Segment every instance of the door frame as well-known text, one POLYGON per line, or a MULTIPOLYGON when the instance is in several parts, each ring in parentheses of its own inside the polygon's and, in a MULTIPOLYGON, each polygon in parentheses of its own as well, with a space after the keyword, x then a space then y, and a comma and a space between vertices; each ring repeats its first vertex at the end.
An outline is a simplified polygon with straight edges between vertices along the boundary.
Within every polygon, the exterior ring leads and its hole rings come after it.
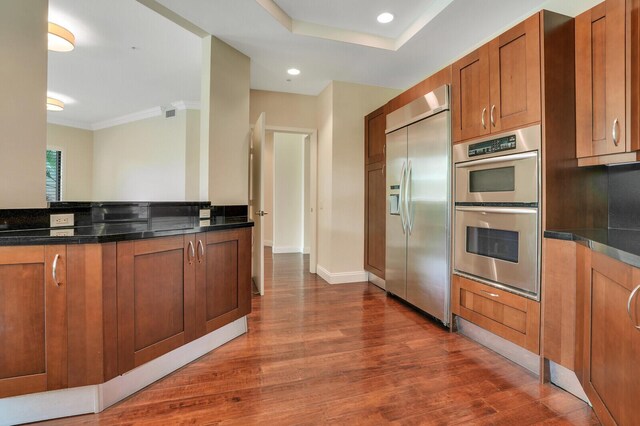
POLYGON ((290 133, 308 135, 309 137, 310 158, 309 163, 310 170, 309 171, 310 180, 309 189, 310 192, 309 197, 310 210, 309 214, 310 226, 310 253, 309 272, 315 274, 317 271, 317 171, 318 167, 317 150, 318 139, 317 134, 317 129, 266 125, 264 130, 269 131, 283 133, 290 133))

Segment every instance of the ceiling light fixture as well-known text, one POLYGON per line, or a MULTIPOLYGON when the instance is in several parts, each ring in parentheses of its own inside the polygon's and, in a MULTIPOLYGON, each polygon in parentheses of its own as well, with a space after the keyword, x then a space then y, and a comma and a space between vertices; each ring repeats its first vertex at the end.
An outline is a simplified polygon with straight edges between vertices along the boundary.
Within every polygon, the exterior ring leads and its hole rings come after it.
POLYGON ((47 103, 46 103, 48 112, 49 111, 62 111, 64 108, 64 103, 61 101, 57 99, 49 97, 47 97, 47 103))
POLYGON ((386 12, 385 12, 378 15, 377 20, 379 23, 385 24, 390 22, 393 21, 394 17, 394 15, 390 13, 386 12))
POLYGON ((287 70, 287 73, 290 75, 296 76, 300 74, 300 70, 295 68, 291 68, 287 70))
POLYGON ((56 24, 49 22, 48 25, 48 50, 59 52, 67 52, 73 50, 75 46, 75 38, 73 34, 65 28, 56 24))

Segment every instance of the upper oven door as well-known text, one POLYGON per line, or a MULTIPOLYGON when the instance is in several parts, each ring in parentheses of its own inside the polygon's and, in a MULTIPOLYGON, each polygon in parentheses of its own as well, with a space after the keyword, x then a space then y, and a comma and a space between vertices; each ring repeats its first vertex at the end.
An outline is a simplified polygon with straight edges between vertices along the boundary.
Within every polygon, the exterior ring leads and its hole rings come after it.
POLYGON ((455 169, 455 203, 538 203, 538 151, 531 151, 522 153, 480 159, 456 164, 455 169))
POLYGON ((520 208, 456 206, 455 211, 454 269, 509 288, 529 297, 538 297, 538 234, 537 230, 538 216, 538 208, 520 208))

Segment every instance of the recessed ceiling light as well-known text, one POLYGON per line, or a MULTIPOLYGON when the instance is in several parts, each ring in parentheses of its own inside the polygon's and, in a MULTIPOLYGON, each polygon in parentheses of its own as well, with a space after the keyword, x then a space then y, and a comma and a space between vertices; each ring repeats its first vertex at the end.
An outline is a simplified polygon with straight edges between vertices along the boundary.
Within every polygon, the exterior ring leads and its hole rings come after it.
POLYGON ((377 20, 380 24, 381 23, 385 24, 390 22, 393 21, 394 17, 394 15, 390 13, 386 12, 385 12, 378 15, 377 20))
POLYGON ((291 68, 287 70, 287 74, 295 76, 300 74, 300 70, 295 68, 291 68))
POLYGON ((47 110, 50 111, 62 111, 64 108, 64 103, 61 101, 57 99, 49 97, 47 97, 47 110))

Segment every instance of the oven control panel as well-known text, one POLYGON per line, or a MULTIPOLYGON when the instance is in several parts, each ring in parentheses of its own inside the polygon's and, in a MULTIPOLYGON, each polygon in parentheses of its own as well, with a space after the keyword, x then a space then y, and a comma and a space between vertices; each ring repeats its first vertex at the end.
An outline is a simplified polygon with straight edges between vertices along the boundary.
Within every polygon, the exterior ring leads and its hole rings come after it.
POLYGON ((472 157, 500 152, 503 151, 511 150, 516 148, 516 135, 510 135, 504 137, 469 145, 468 148, 468 157, 472 157))

